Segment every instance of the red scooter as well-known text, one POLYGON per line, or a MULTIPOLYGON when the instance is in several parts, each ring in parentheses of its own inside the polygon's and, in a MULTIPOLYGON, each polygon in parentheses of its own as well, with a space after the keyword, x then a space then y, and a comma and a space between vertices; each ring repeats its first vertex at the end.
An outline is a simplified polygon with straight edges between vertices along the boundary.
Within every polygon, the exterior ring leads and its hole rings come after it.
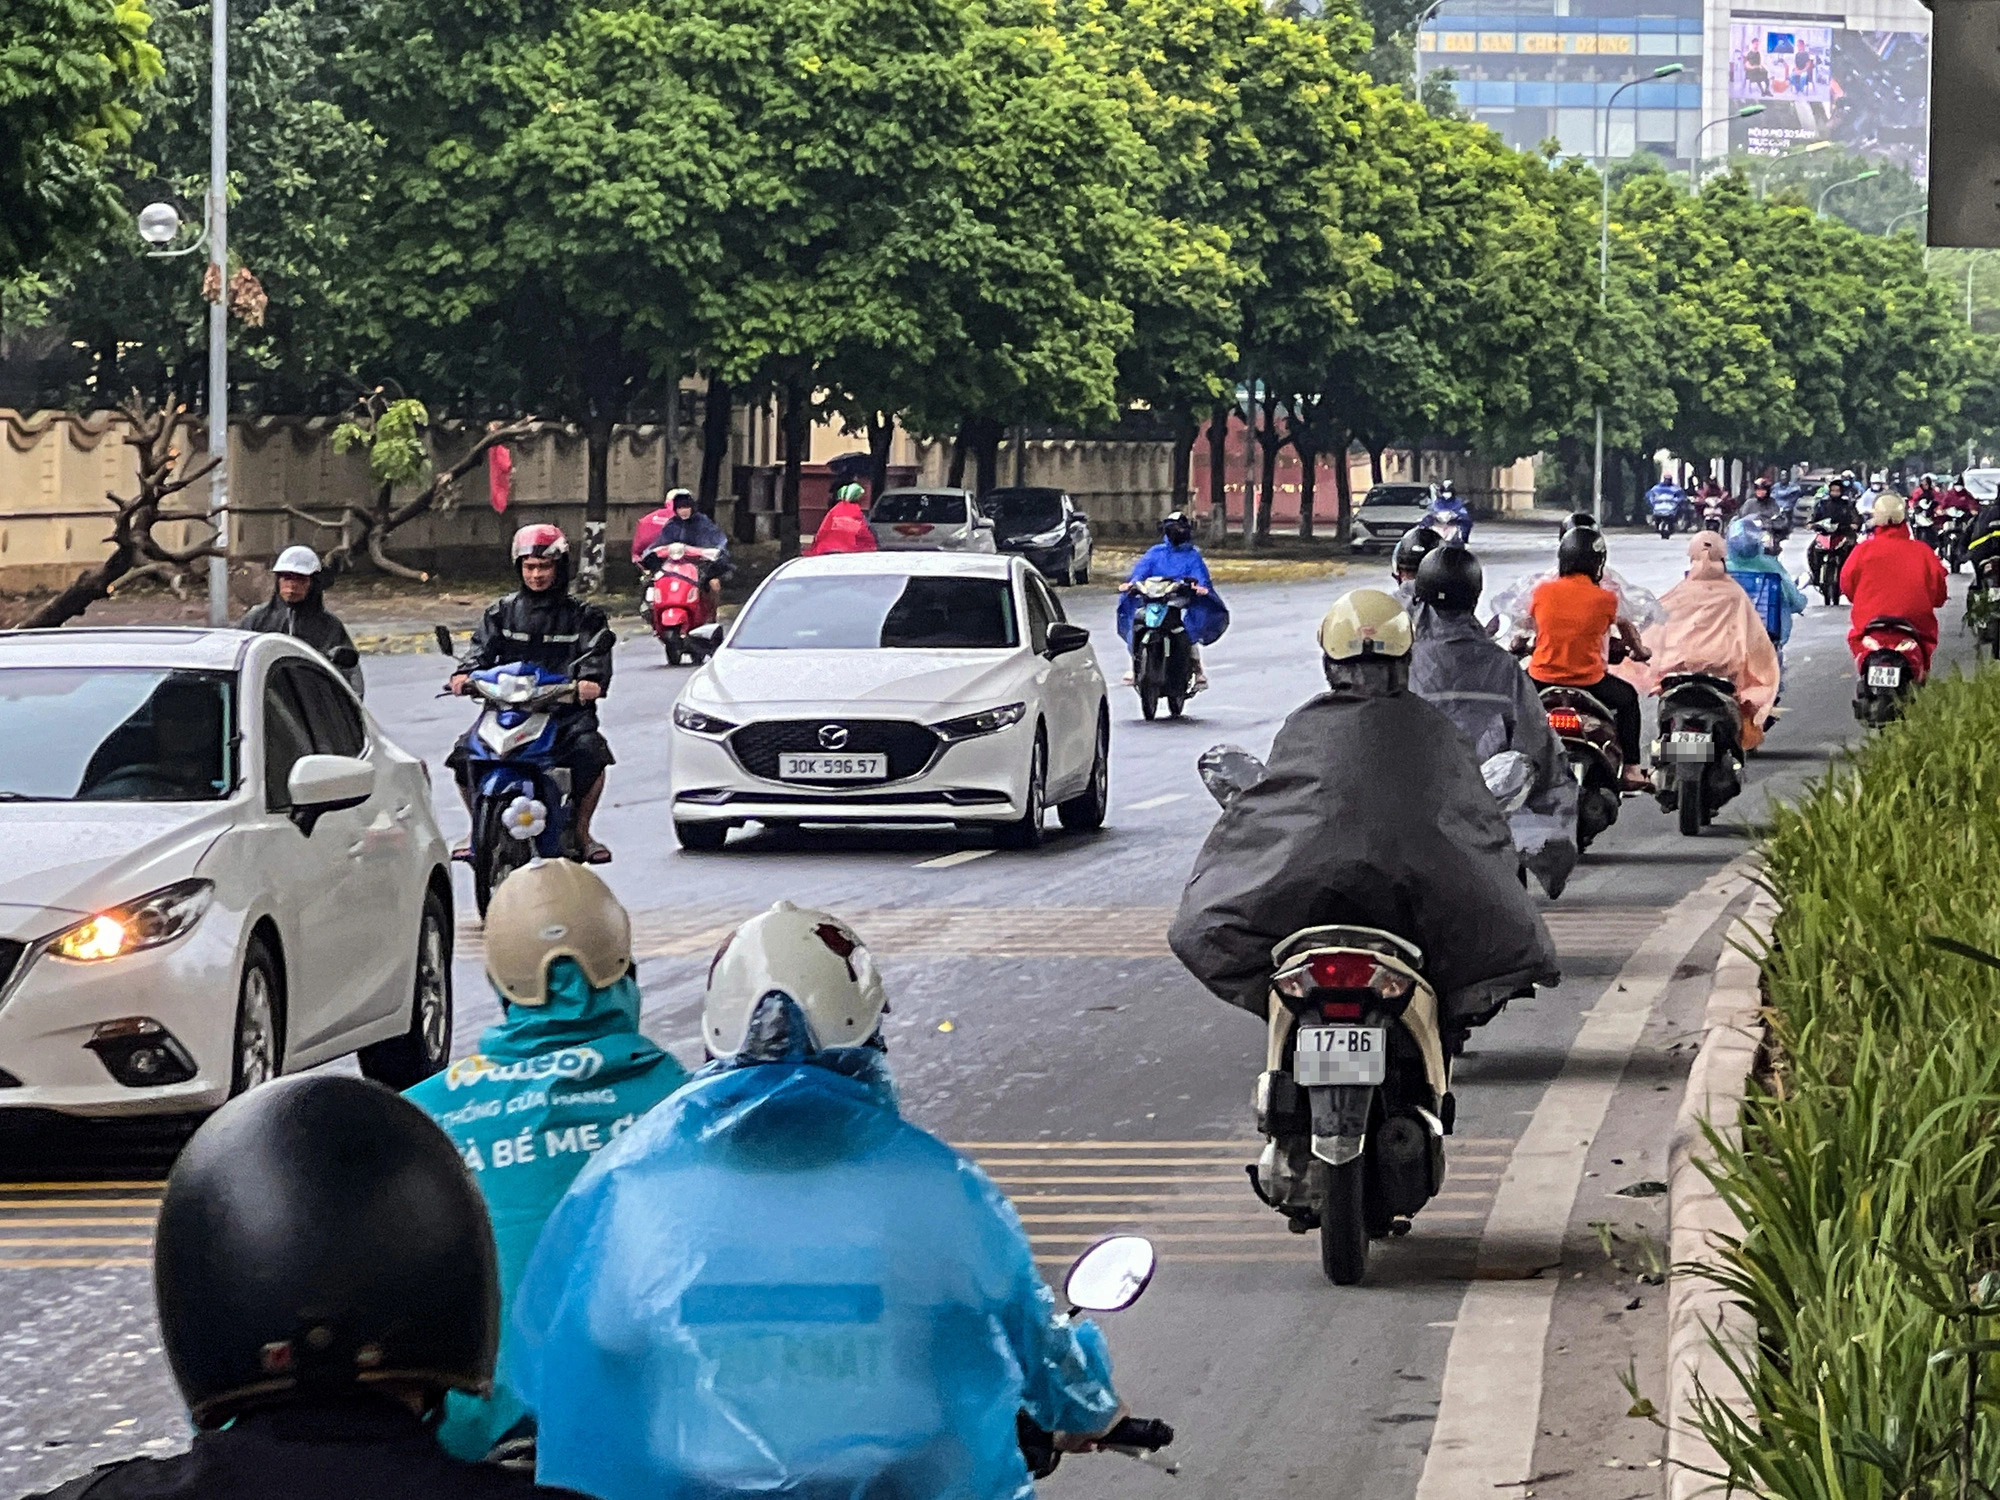
POLYGON ((717 550, 698 548, 676 542, 647 553, 642 563, 645 586, 644 598, 648 622, 662 644, 669 666, 678 666, 685 659, 696 664, 706 656, 708 647, 689 633, 714 619, 713 607, 701 579, 701 565, 717 558, 717 550))

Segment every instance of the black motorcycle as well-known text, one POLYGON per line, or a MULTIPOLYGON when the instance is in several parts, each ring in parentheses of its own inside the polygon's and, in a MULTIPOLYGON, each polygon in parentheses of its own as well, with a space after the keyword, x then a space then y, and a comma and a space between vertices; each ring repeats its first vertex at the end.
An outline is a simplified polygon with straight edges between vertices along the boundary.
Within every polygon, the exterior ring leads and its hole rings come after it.
POLYGON ((1923 680, 1923 649, 1914 624, 1898 617, 1877 617, 1864 627, 1859 643, 1858 676, 1853 711, 1857 720, 1870 727, 1884 726, 1900 716, 1906 699, 1923 680))
POLYGON ((1131 638, 1133 680, 1144 718, 1152 721, 1163 698, 1173 717, 1180 717, 1190 690, 1194 648, 1184 623, 1184 612, 1196 601, 1194 580, 1151 576, 1136 586, 1139 597, 1132 619, 1131 638))
POLYGON ((1982 647, 1996 660, 2000 660, 2000 556, 1983 560, 1975 567, 1973 582, 1967 593, 1965 611, 1966 624, 1982 647))
POLYGON ((1550 728, 1557 735, 1579 788, 1577 842, 1579 853, 1587 850, 1591 842, 1615 822, 1619 811, 1624 764, 1612 711, 1583 688, 1550 686, 1539 689, 1550 728))
POLYGON ((1937 516, 1932 544, 1949 571, 1955 574, 1969 561, 1969 546, 1973 517, 1961 509, 1940 510, 1937 516))
POLYGON ((1918 497, 1911 500, 1908 509, 1908 523, 1911 537, 1928 545, 1942 556, 1939 532, 1939 519, 1934 500, 1918 497))
POLYGON ((1809 574, 1828 608, 1841 602, 1840 575, 1857 542, 1852 528, 1835 519, 1827 518, 1813 522, 1813 535, 1808 551, 1809 574))
POLYGON ((1740 792, 1743 757, 1741 717, 1733 682, 1709 674, 1691 673, 1670 675, 1662 681, 1659 710, 1659 737, 1654 746, 1655 793, 1663 810, 1677 813, 1680 833, 1697 836, 1721 807, 1740 792))

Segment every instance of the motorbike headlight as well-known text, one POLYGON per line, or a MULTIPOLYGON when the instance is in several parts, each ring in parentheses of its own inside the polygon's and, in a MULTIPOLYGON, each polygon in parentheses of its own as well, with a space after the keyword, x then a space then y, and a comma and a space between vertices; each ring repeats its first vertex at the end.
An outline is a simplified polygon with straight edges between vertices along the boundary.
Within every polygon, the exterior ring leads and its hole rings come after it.
POLYGON ((679 728, 694 734, 715 737, 726 735, 738 727, 734 723, 702 712, 684 703, 677 703, 672 712, 673 723, 679 728))
POLYGON ((212 901, 213 883, 203 878, 178 882, 124 904, 87 917, 49 939, 46 946, 56 956, 76 962, 96 962, 158 947, 181 937, 193 927, 212 901))
POLYGON ((1026 705, 1023 701, 931 725, 934 733, 947 742, 962 740, 993 733, 1017 723, 1024 717, 1026 705))

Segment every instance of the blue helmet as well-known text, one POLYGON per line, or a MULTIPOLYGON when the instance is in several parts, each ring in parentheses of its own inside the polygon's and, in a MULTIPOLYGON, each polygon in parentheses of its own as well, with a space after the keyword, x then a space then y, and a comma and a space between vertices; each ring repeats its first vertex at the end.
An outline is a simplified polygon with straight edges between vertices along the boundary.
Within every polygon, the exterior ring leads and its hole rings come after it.
POLYGON ((1727 529, 1726 542, 1729 555, 1735 558, 1748 558, 1761 555, 1764 548, 1763 528, 1750 518, 1745 517, 1734 520, 1727 529))

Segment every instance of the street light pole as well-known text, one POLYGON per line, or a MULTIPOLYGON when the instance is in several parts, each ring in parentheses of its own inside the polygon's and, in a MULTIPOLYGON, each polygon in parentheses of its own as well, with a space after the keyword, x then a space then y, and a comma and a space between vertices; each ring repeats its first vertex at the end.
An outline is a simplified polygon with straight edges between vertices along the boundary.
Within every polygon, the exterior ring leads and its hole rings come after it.
POLYGON ((1758 177, 1756 196, 1760 202, 1765 196, 1768 188, 1768 176, 1771 167, 1787 159, 1831 148, 1834 143, 1828 140, 1819 140, 1769 159, 1758 177))
MULTIPOLYGON (((1600 166, 1602 195, 1600 225, 1600 314, 1608 310, 1608 237, 1610 149, 1609 144, 1609 114, 1618 97, 1626 90, 1641 83, 1675 75, 1684 71, 1684 64, 1674 63, 1655 69, 1648 78, 1629 80, 1612 91, 1602 107, 1603 130, 1600 139, 1600 166)), ((1595 428, 1593 490, 1593 515, 1601 522, 1603 518, 1604 444, 1604 411, 1601 401, 1594 408, 1595 428)))
POLYGON ((1816 202, 1816 215, 1824 212, 1824 204, 1827 197, 1832 191, 1880 176, 1882 172, 1878 169, 1871 169, 1861 173, 1854 177, 1837 181, 1826 186, 1821 191, 1816 202))
POLYGON ((227 218, 227 0, 212 0, 211 158, 207 222, 211 263, 218 292, 209 312, 209 453, 216 463, 209 477, 209 518, 220 555, 210 557, 208 576, 208 616, 211 627, 229 623, 228 572, 229 519, 228 515, 227 218))
POLYGON ((1419 14, 1412 31, 1415 78, 1415 92, 1418 103, 1422 103, 1422 71, 1421 38, 1424 25, 1437 14, 1446 0, 1434 0, 1419 14))
POLYGON ((1700 148, 1701 137, 1708 131, 1737 119, 1750 118, 1765 112, 1766 106, 1762 104, 1749 104, 1736 111, 1733 115, 1720 117, 1700 127, 1694 140, 1690 170, 1690 193, 1698 193, 1700 165, 1703 159, 1700 148))

